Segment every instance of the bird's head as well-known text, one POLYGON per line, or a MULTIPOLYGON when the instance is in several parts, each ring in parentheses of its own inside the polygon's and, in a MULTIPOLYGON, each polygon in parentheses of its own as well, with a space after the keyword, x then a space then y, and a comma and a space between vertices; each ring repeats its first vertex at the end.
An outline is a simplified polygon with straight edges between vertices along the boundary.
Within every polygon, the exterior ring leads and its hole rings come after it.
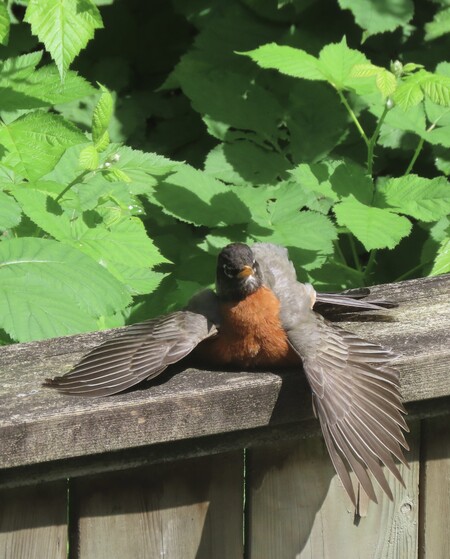
POLYGON ((248 245, 241 243, 234 243, 226 246, 220 253, 218 257, 216 277, 216 285, 217 293, 222 300, 240 301, 258 289, 262 284, 262 277, 259 265, 252 251, 248 245))

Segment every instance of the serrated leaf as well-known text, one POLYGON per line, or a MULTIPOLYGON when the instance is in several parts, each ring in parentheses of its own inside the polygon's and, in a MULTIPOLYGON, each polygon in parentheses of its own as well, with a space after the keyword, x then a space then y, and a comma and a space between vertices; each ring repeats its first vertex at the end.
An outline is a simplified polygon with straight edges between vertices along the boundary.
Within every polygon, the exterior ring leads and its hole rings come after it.
POLYGON ((323 81, 327 79, 322 70, 319 60, 315 57, 302 50, 287 46, 278 45, 274 43, 270 43, 262 46, 256 49, 242 54, 248 56, 257 63, 260 67, 268 69, 274 69, 284 74, 294 77, 312 80, 319 80, 323 81))
MULTIPOLYGON (((153 266, 167 261, 159 252, 151 240, 147 235, 143 223, 137 218, 122 219, 110 227, 98 226, 94 228, 88 228, 74 240, 74 245, 107 268, 113 275, 123 283, 134 293, 146 293, 142 289, 155 274, 150 271, 153 266)), ((149 285, 155 287, 153 283, 149 285)))
POLYGON ((110 142, 108 131, 108 127, 110 123, 113 113, 113 100, 111 94, 106 88, 102 87, 102 93, 93 113, 92 124, 92 135, 93 141, 98 151, 104 151, 110 142))
POLYGON ((28 55, 6 60, 0 73, 0 109, 8 111, 46 107, 56 104, 63 104, 88 95, 92 94, 95 90, 87 81, 75 72, 68 71, 64 84, 62 84, 56 66, 52 64, 38 69, 34 68, 42 56, 42 52, 37 52, 38 57, 33 60, 25 60, 28 55))
POLYGON ((26 11, 24 20, 31 24, 32 31, 45 46, 50 53, 58 68, 62 81, 64 80, 68 67, 81 50, 85 47, 89 40, 93 38, 95 30, 103 27, 101 16, 95 4, 90 0, 30 0, 26 11))
POLYGON ((50 240, 27 238, 18 238, 0 243, 0 326, 12 337, 21 342, 70 334, 95 329, 97 318, 103 315, 109 315, 122 309, 130 302, 130 297, 123 286, 105 269, 89 257, 66 245, 50 240))
POLYGON ((43 53, 42 49, 37 51, 6 59, 0 61, 0 83, 3 83, 3 80, 15 79, 20 80, 20 79, 24 80, 32 75, 36 67, 42 59, 43 53))
POLYGON ((129 190, 134 194, 147 194, 153 192, 156 182, 153 177, 160 177, 168 174, 183 164, 154 153, 145 153, 127 146, 120 146, 112 143, 104 153, 105 158, 113 159, 112 168, 124 172, 128 179, 123 181, 129 183, 129 190))
POLYGON ((424 68, 425 67, 421 64, 413 63, 406 63, 403 67, 403 73, 405 74, 409 74, 417 70, 424 68))
POLYGON ((108 180, 115 181, 119 181, 127 183, 131 183, 132 181, 130 177, 124 172, 120 169, 116 167, 110 167, 104 177, 108 180))
POLYGON ((360 79, 352 77, 352 70, 355 65, 366 64, 369 62, 362 52, 349 48, 344 37, 340 43, 333 43, 325 46, 321 51, 319 57, 323 73, 327 76, 327 81, 333 85, 336 89, 340 90, 357 87, 361 85, 360 79))
POLYGON ((350 75, 353 77, 369 77, 376 76, 385 69, 378 66, 374 65, 370 63, 364 64, 357 64, 352 67, 350 75))
POLYGON ((425 41, 430 41, 440 37, 450 32, 450 8, 446 8, 437 12, 434 16, 432 21, 425 24, 425 41))
MULTIPOLYGON (((53 237, 58 240, 64 240, 71 239, 75 234, 73 230, 78 227, 87 227, 82 220, 73 220, 65 213, 61 207, 54 199, 52 195, 48 194, 48 190, 52 191, 56 187, 56 183, 40 181, 33 184, 26 183, 13 189, 13 194, 15 198, 20 204, 24 213, 41 229, 53 237)), ((58 184, 59 190, 63 188, 58 184)))
POLYGON ((162 206, 163 211, 180 219, 198 226, 203 225, 211 226, 236 224, 249 222, 251 218, 250 210, 242 202, 231 188, 204 173, 186 165, 182 165, 171 175, 160 184, 151 199, 162 206))
POLYGON ((361 203, 352 196, 338 204, 333 208, 339 225, 347 227, 364 246, 368 252, 374 249, 393 248, 399 243, 401 239, 408 235, 411 230, 411 223, 407 218, 397 215, 386 209, 382 209, 371 207, 361 203))
POLYGON ((394 74, 384 68, 370 64, 356 64, 352 69, 350 75, 351 77, 360 78, 364 78, 376 76, 375 82, 378 90, 380 91, 384 98, 391 95, 395 90, 397 86, 397 80, 394 74))
POLYGON ((325 163, 312 164, 314 165, 301 164, 291 171, 290 170, 291 175, 295 178, 301 188, 307 191, 311 191, 315 193, 319 196, 328 198, 334 202, 336 202, 339 198, 336 192, 333 192, 329 178, 330 170, 325 163))
POLYGON ((99 164, 99 153, 94 145, 89 145, 81 150, 79 157, 79 164, 82 169, 87 170, 94 170, 98 168, 99 164))
POLYGON ((431 101, 439 105, 446 107, 450 106, 450 78, 446 76, 434 75, 431 74, 430 77, 422 82, 422 88, 424 93, 429 97, 431 101))
POLYGON ((443 274, 450 272, 450 239, 448 238, 441 242, 440 246, 438 250, 432 269, 429 274, 431 276, 443 274))
POLYGON ((253 130, 264 137, 277 135, 281 107, 274 94, 255 80, 249 80, 249 75, 236 72, 227 68, 219 68, 208 66, 191 56, 185 56, 177 67, 176 73, 183 91, 190 100, 195 111, 205 116, 203 118, 208 127, 208 131, 222 140, 230 127, 241 130, 253 130))
POLYGON ((0 160, 6 165, 15 170, 18 174, 31 180, 35 180, 41 177, 52 169, 68 147, 85 141, 86 139, 83 133, 73 125, 58 115, 41 111, 36 111, 23 116, 9 124, 0 126, 0 142, 7 151, 0 160))
POLYGON ((337 238, 337 234, 336 229, 329 218, 319 213, 307 210, 299 211, 293 210, 292 202, 289 197, 281 196, 275 203, 271 213, 270 221, 273 228, 273 233, 268 237, 264 235, 260 236, 256 234, 254 237, 262 241, 265 240, 286 246, 295 247, 315 253, 320 254, 331 254, 333 250, 332 241, 337 238), (302 230, 301 236, 297 233, 302 230))
POLYGON ((227 183, 237 184, 274 184, 278 181, 278 177, 285 171, 289 164, 281 154, 264 149, 250 141, 242 140, 242 141, 230 143, 222 143, 216 146, 208 155, 205 161, 205 172, 209 175, 219 179, 227 183))
POLYGON ((376 78, 376 85, 383 97, 384 98, 392 95, 397 87, 397 81, 396 77, 392 73, 387 70, 384 70, 378 74, 376 78))
POLYGON ((20 223, 21 219, 22 212, 20 207, 14 199, 14 198, 3 192, 0 192, 0 231, 4 231, 13 227, 14 227, 20 223))
POLYGON ((414 3, 410 0, 388 0, 381 2, 375 2, 371 0, 339 0, 339 4, 342 9, 348 9, 352 12, 356 22, 365 32, 365 37, 394 30, 399 27, 406 27, 414 14, 414 3))
POLYGON ((400 107, 405 111, 409 110, 408 109, 417 105, 423 100, 424 96, 423 92, 421 88, 420 84, 414 81, 405 81, 398 86, 393 95, 393 99, 396 105, 400 107))
POLYGON ((423 178, 416 175, 409 175, 398 178, 389 179, 380 189, 380 194, 388 205, 400 212, 411 216, 419 220, 427 222, 435 221, 449 214, 450 212, 450 183, 443 177, 439 177, 432 179, 423 178))
POLYGON ((109 227, 102 222, 94 224, 90 223, 88 214, 81 216, 77 219, 73 219, 70 212, 64 212, 62 207, 49 195, 44 191, 38 189, 48 188, 48 183, 36 183, 33 188, 27 187, 16 188, 14 192, 15 197, 21 203, 24 213, 43 230, 58 240, 68 244, 91 257, 104 267, 133 293, 147 293, 141 289, 146 285, 153 286, 151 269, 156 265, 167 261, 159 252, 147 235, 143 224, 137 217, 121 217, 109 227))
POLYGON ((9 14, 5 3, 0 2, 0 44, 7 45, 9 39, 10 21, 9 14))

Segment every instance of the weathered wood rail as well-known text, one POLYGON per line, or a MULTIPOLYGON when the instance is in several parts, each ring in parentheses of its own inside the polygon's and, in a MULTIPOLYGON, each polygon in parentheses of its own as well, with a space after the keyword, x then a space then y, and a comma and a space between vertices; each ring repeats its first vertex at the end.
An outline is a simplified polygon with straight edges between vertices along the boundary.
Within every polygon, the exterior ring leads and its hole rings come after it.
POLYGON ((0 352, 0 559, 88 559, 189 558, 202 559, 253 559, 354 558, 447 559, 450 555, 450 296, 450 275, 376 287, 373 294, 399 302, 399 308, 383 312, 336 315, 345 328, 389 346, 398 352, 403 394, 409 413, 409 470, 400 466, 407 488, 403 488, 387 474, 394 492, 393 504, 379 491, 379 505, 369 504, 366 516, 356 522, 349 501, 335 476, 311 411, 310 394, 301 373, 199 371, 191 369, 168 372, 155 384, 115 397, 96 399, 63 396, 40 387, 44 378, 66 372, 85 352, 114 333, 103 332, 5 347, 0 352))

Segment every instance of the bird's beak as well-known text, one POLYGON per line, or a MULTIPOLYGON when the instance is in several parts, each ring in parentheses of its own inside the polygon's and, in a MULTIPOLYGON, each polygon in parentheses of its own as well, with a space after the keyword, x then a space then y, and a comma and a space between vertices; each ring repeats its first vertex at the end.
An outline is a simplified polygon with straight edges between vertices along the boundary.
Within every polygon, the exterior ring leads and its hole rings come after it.
POLYGON ((245 265, 242 269, 237 275, 237 277, 241 278, 241 279, 249 277, 249 276, 254 274, 253 268, 251 266, 245 265))

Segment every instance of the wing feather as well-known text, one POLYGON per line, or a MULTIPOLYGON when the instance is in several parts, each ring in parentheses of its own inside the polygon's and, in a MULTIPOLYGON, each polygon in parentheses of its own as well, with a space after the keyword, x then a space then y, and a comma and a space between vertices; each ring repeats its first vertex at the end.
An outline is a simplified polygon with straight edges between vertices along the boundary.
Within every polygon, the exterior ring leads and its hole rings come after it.
POLYGON ((179 311, 158 318, 133 325, 124 330, 120 335, 105 342, 91 351, 66 375, 46 380, 45 385, 54 388, 63 393, 91 396, 105 396, 120 392, 146 379, 154 378, 169 366, 185 357, 203 340, 216 334, 217 330, 214 324, 203 314, 190 311, 179 311))
POLYGON ((401 402, 398 372, 392 367, 393 353, 378 345, 362 339, 352 333, 347 332, 328 322, 311 310, 295 326, 287 330, 290 343, 302 359, 306 375, 313 392, 314 405, 332 461, 345 489, 356 507, 356 500, 347 469, 351 468, 369 498, 376 501, 374 490, 368 473, 372 474, 388 497, 392 500, 392 494, 380 464, 385 465, 402 484, 402 478, 393 458, 407 464, 400 447, 408 448, 403 432, 408 430, 403 414, 405 410, 401 402))

